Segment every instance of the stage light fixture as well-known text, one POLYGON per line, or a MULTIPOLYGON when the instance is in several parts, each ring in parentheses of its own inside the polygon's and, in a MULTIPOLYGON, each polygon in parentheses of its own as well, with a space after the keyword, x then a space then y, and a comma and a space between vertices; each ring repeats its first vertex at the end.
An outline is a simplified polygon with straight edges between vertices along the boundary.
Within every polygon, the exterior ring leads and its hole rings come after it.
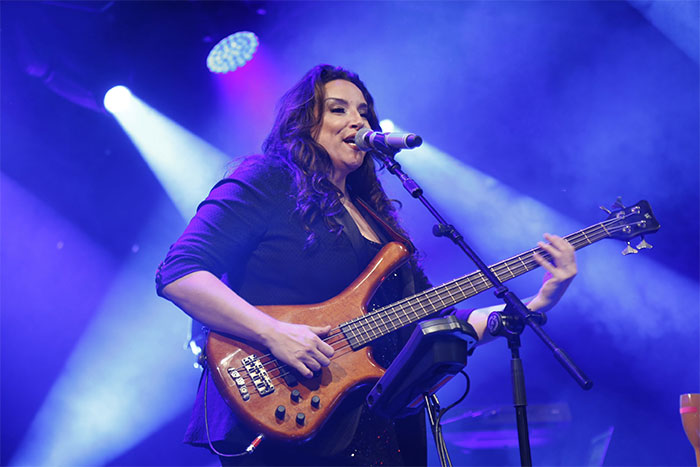
POLYGON ((250 60, 257 49, 259 42, 257 37, 254 33, 246 31, 242 31, 230 35, 223 39, 212 48, 207 58, 207 66, 210 71, 216 73, 225 73, 233 71, 240 67, 244 66, 250 60))
POLYGON ((127 87, 120 85, 110 88, 105 94, 103 102, 106 109, 112 113, 117 113, 126 109, 129 105, 133 98, 131 91, 127 87))

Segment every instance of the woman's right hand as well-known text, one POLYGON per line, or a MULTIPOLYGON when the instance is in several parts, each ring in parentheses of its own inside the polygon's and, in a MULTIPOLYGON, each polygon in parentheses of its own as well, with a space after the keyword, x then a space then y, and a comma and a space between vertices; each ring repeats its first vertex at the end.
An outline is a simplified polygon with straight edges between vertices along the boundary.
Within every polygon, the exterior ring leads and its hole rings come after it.
POLYGON ((276 320, 243 299, 208 271, 195 271, 165 286, 162 291, 164 296, 172 301, 194 318, 215 331, 260 343, 269 349, 276 358, 295 369, 304 377, 311 378, 314 372, 331 363, 329 359, 334 353, 333 348, 321 339, 330 332, 331 326, 320 327, 288 323, 276 320))
POLYGON ((264 345, 280 360, 295 369, 303 376, 307 378, 313 377, 313 373, 330 364, 330 358, 334 353, 334 349, 321 339, 330 332, 331 326, 320 327, 294 324, 277 321, 270 327, 269 332, 262 336, 264 345))

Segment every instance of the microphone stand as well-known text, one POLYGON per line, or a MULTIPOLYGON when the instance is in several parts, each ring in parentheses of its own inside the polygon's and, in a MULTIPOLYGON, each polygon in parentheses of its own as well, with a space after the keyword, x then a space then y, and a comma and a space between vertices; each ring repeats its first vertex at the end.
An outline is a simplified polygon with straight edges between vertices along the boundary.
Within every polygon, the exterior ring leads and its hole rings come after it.
POLYGON ((521 465, 532 466, 531 452, 526 409, 527 405, 522 362, 519 355, 520 337, 525 325, 529 326, 553 353, 555 357, 583 389, 590 389, 593 383, 577 366, 562 349, 553 342, 541 327, 547 321, 544 313, 530 311, 514 293, 501 283, 497 277, 466 242, 463 237, 453 225, 449 224, 424 196, 422 188, 404 172, 394 157, 401 150, 385 145, 376 145, 372 154, 381 161, 390 173, 398 177, 406 190, 423 204, 438 222, 433 228, 433 235, 440 237, 446 237, 453 241, 474 263, 494 287, 496 297, 502 299, 506 305, 504 311, 491 313, 488 319, 488 330, 492 335, 506 337, 511 353, 511 374, 521 465))

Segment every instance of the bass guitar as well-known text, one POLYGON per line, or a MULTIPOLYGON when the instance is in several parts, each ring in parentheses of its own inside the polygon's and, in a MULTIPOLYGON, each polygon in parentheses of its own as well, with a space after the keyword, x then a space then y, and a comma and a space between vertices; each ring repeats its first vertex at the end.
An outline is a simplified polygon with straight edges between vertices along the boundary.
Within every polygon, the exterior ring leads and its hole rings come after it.
MULTIPOLYGON (((359 386, 374 384, 386 371, 375 362, 369 345, 376 339, 491 288, 491 284, 479 270, 368 313, 368 304, 383 280, 406 261, 411 253, 402 243, 392 242, 385 245, 360 276, 339 295, 325 302, 308 305, 280 306, 261 306, 261 310, 280 321, 317 326, 331 325, 332 329, 324 340, 336 350, 329 366, 323 368, 310 379, 298 377, 292 369, 278 361, 262 346, 213 332, 209 333, 205 350, 207 363, 219 392, 238 418, 252 431, 279 440, 302 442, 309 440, 317 433, 344 397, 359 386)), ((657 231, 660 227, 647 201, 641 201, 632 206, 613 211, 606 220, 564 237, 577 250, 606 238, 616 238, 628 242, 623 254, 636 253, 638 249, 651 248, 642 235, 657 231), (643 237, 635 250, 630 244, 630 240, 638 236, 643 237)), ((549 259, 549 255, 539 247, 492 265, 492 272, 503 282, 519 276, 538 267, 532 255, 536 252, 549 259)))

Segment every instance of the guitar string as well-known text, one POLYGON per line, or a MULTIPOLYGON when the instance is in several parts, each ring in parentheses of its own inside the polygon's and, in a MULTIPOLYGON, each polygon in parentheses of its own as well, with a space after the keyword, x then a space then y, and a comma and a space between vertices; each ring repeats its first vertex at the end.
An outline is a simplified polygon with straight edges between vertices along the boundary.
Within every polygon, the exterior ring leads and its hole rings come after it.
MULTIPOLYGON (((464 280, 470 281, 470 287, 478 293, 492 286, 482 273, 477 272, 457 279, 451 283, 433 288, 429 291, 406 298, 387 307, 378 309, 369 314, 361 316, 340 326, 357 327, 361 327, 362 321, 373 320, 375 325, 377 320, 385 315, 391 314, 395 309, 405 308, 406 302, 413 301, 422 306, 426 300, 421 300, 419 295, 423 294, 428 298, 427 302, 431 303, 437 299, 444 303, 443 297, 446 292, 449 297, 444 297, 456 302, 464 300, 461 298, 455 300, 451 289, 457 289, 460 293, 464 287, 458 283, 464 280), (478 277, 471 278, 473 274, 478 277), (478 281, 476 286, 472 283, 478 281), (415 300, 416 296, 420 298, 415 300), (429 297, 432 293, 433 297, 429 297)), ((551 256, 539 248, 537 248, 516 256, 495 265, 492 269, 497 276, 502 276, 507 270, 512 277, 503 279, 507 280, 517 276, 529 270, 539 266, 530 255, 537 250, 547 258, 551 256), (512 268, 508 264, 516 261, 520 263, 512 268)), ((575 243, 580 243, 581 235, 578 235, 578 239, 573 238, 573 234, 570 236, 575 243)), ((581 230, 581 234, 585 237, 585 233, 581 230)), ((589 240, 583 243, 591 243, 589 240)), ((593 231, 588 233, 593 235, 593 231)), ((600 228, 595 229, 600 231, 600 228)), ((381 320, 385 322, 388 320, 381 320)))
MULTIPOLYGON (((327 342, 338 336, 340 338, 331 344, 348 341, 333 351, 337 352, 352 347, 350 339, 359 337, 354 335, 349 339, 341 329, 342 326, 354 327, 353 333, 361 328, 360 333, 364 332, 369 338, 358 341, 357 345, 362 346, 371 341, 416 320, 409 318, 408 322, 401 321, 407 317, 405 306, 407 302, 412 302, 420 306, 422 313, 426 313, 425 303, 432 305, 437 299, 444 304, 442 296, 446 291, 448 299, 457 303, 492 287, 491 282, 479 271, 472 273, 389 305, 341 324, 331 330, 323 341, 327 342), (463 281, 468 281, 472 294, 464 294, 465 287, 459 284, 463 281), (380 334, 374 335, 378 322, 386 328, 380 334), (465 298, 455 299, 450 289, 454 290, 465 298), (374 325, 375 329, 366 330, 368 324, 374 325), (388 330, 387 321, 392 325, 392 331, 388 330), (402 317, 397 314, 397 309, 406 316, 402 317), (479 281, 475 286, 472 281, 479 281), (369 336, 371 330, 373 336, 369 336)), ((496 264, 491 269, 500 281, 507 281, 540 266, 532 258, 532 253, 537 252, 547 259, 552 257, 543 248, 537 247, 496 264), (508 264, 516 261, 522 264, 511 268, 508 264), (511 276, 500 278, 507 273, 511 276)), ((565 237, 577 250, 622 230, 626 226, 619 226, 608 229, 605 228, 624 219, 633 214, 627 214, 623 217, 610 219, 573 233, 565 237)), ((271 380, 277 380, 289 374, 292 371, 283 372, 289 365, 281 364, 272 354, 266 354, 258 358, 264 366, 273 365, 269 372, 276 370, 280 373, 271 380)), ((410 305, 410 313, 414 313, 417 319, 432 314, 436 309, 422 315, 410 305)), ((346 354, 335 354, 332 359, 346 354)), ((240 366, 237 371, 244 370, 240 366)))
MULTIPOLYGON (((384 308, 381 308, 372 313, 359 317, 347 323, 344 323, 333 329, 324 341, 327 341, 334 337, 342 337, 333 343, 348 341, 346 344, 338 348, 333 348, 336 352, 351 347, 350 339, 346 336, 343 338, 344 333, 340 332, 340 327, 350 323, 357 324, 359 328, 362 321, 366 321, 373 320, 373 325, 377 325, 378 313, 385 312, 398 307, 401 302, 410 301, 412 300, 418 304, 425 314, 425 308, 422 302, 425 302, 424 297, 428 298, 427 303, 431 304, 435 301, 435 297, 431 298, 429 296, 431 291, 444 305, 444 301, 439 296, 441 292, 436 292, 436 289, 440 289, 444 286, 439 286, 430 290, 405 299, 401 301, 384 308)), ((531 257, 531 254, 537 251, 547 258, 552 258, 545 251, 538 247, 534 249, 503 261, 499 263, 492 268, 495 274, 500 275, 508 271, 512 277, 503 277, 504 282, 539 266, 531 257), (516 260, 521 262, 524 267, 519 266, 515 269, 508 268, 508 263, 516 260), (523 260, 523 256, 528 260, 527 265, 523 260), (513 274, 513 269, 518 273, 513 274)), ((605 223, 612 224, 622 219, 614 218, 591 227, 574 233, 566 237, 572 244, 577 249, 609 236, 611 232, 615 232, 625 227, 605 230, 605 223), (606 234, 601 235, 600 228, 602 228, 606 234), (587 237, 586 230, 589 230, 587 237), (598 231, 596 234, 594 230, 598 231)), ((458 283, 463 279, 467 279, 470 283, 470 288, 475 292, 471 296, 479 293, 491 287, 490 282, 484 277, 483 273, 478 272, 464 276, 446 284, 447 288, 456 286, 459 292, 464 295, 464 290, 458 283), (473 274, 477 274, 479 282, 475 287, 469 278, 473 274)), ((270 364, 275 366, 269 372, 277 370, 280 374, 272 379, 276 380, 287 375, 291 371, 282 372, 287 369, 288 365, 279 363, 277 359, 268 354, 260 358, 267 357, 265 365, 270 364)), ((364 330, 362 331, 371 338, 357 342, 361 346, 391 331, 386 330, 378 335, 370 337, 368 331, 364 330)), ((398 315, 389 319, 393 327, 397 317, 400 323, 402 318, 398 315)), ((419 320, 421 316, 418 311, 411 309, 411 313, 415 313, 419 320)), ((332 359, 346 354, 347 352, 340 355, 336 354, 332 359)), ((386 329, 386 319, 379 324, 384 324, 386 329)), ((395 329, 397 329, 405 324, 401 324, 395 329)), ((352 336, 353 339, 358 336, 352 336)), ((453 296, 449 297, 454 300, 453 296)))
MULTIPOLYGON (((478 293, 491 287, 491 284, 481 272, 477 272, 465 276, 443 286, 439 286, 426 291, 427 303, 431 305, 438 300, 444 305, 445 299, 455 302, 461 301, 473 295, 463 293, 465 288, 462 284, 465 280, 469 282, 469 288, 478 293), (461 295, 456 300, 451 292, 455 290, 461 295), (476 287, 472 282, 477 282, 476 287)), ((405 302, 411 301, 420 306, 425 311, 424 301, 420 296, 417 301, 411 296, 388 307, 369 314, 361 316, 350 322, 351 326, 356 324, 355 328, 366 327, 363 322, 372 321, 373 326, 379 322, 379 328, 384 327, 385 331, 380 331, 380 335, 390 331, 387 322, 391 324, 394 331, 397 327, 395 323, 398 318, 400 328, 403 324, 400 317, 394 310, 405 308, 405 302), (385 319, 390 315, 395 315, 395 318, 385 319)), ((492 271, 502 280, 509 280, 539 266, 530 256, 536 251, 550 260, 551 256, 539 248, 537 248, 504 261, 492 267, 492 271), (517 266, 508 266, 512 263, 518 263, 517 266)), ((600 225, 596 234, 590 227, 588 234, 583 230, 567 237, 577 247, 583 247, 608 235, 600 235, 600 227, 604 229, 604 225, 600 225)), ((420 316, 420 311, 415 309, 411 306, 410 312, 420 316)), ((360 331, 368 334, 370 331, 364 330, 360 331)))
MULTIPOLYGON (((276 375, 275 376, 273 372, 273 380, 276 380, 285 376, 289 373, 286 365, 281 365, 274 359, 270 362, 276 365, 275 371, 280 374, 276 375)), ((342 356, 352 351, 349 341, 347 344, 335 349, 336 353, 333 358, 337 358, 342 356), (343 349, 348 349, 347 352, 339 352, 343 349)), ((333 337, 337 337, 340 333, 336 333, 333 337)), ((342 342, 343 340, 342 338, 335 342, 342 342)))
MULTIPOLYGON (((499 275, 507 270, 511 274, 510 278, 506 277, 502 280, 507 280, 516 277, 524 272, 528 272, 531 268, 533 269, 539 266, 535 261, 531 259, 531 254, 535 251, 543 253, 545 257, 551 257, 539 247, 530 251, 501 262, 492 268, 497 275, 499 275), (513 270, 506 263, 517 260, 523 264, 524 268, 519 266, 514 269, 518 274, 513 273, 513 270), (527 257, 528 262, 526 265, 522 258, 527 257)), ((600 228, 596 227, 599 232, 596 235, 593 228, 585 229, 567 237, 577 249, 609 236, 610 230, 606 231, 607 235, 600 235, 600 228), (586 235, 585 230, 589 230, 589 236, 586 235)), ((266 361, 275 366, 270 372, 277 370, 280 374, 272 378, 276 380, 283 377, 290 373, 290 371, 282 372, 287 369, 287 365, 279 363, 276 358, 271 358, 266 361)), ((491 287, 490 282, 484 277, 482 273, 478 273, 480 282, 476 287, 470 282, 470 286, 476 294, 491 287)), ((385 309, 380 309, 372 313, 359 317, 361 320, 356 320, 357 325, 362 320, 367 321, 371 318, 376 326, 379 312, 387 310, 385 309)), ((422 297, 419 293, 416 301, 425 312, 425 308, 421 302, 424 297, 428 297, 428 305, 434 302, 435 298, 430 298, 428 293, 424 293, 422 297)), ((346 345, 342 345, 338 348, 333 348, 336 352, 353 346, 346 337, 332 343, 342 342, 344 340, 348 341, 346 345)), ((467 279, 471 274, 454 281, 454 283, 448 283, 448 287, 457 285, 459 292, 463 294, 462 288, 456 283, 463 279, 467 279)), ((378 336, 371 336, 370 339, 358 342, 361 346, 372 340, 385 334, 390 331, 386 330, 378 336)), ((342 336, 342 332, 336 332, 324 340, 328 340, 332 337, 342 336)), ((435 289, 430 289, 438 298, 444 304, 443 300, 439 296, 440 292, 435 292, 435 289)), ((412 309, 411 312, 416 314, 417 319, 421 317, 417 311, 412 309)), ((348 352, 341 354, 336 354, 333 358, 340 357, 348 352)), ((392 326, 394 326, 395 319, 391 317, 392 326)), ((603 223, 597 225, 605 230, 603 223)), ((387 308, 396 308, 395 304, 387 308)), ((339 328, 334 328, 334 331, 339 331, 339 328)), ((386 329, 385 320, 382 321, 386 329)), ((613 232, 620 229, 611 229, 613 232)), ((398 317, 400 324, 401 322, 401 317, 398 317)), ((368 330, 363 332, 369 334, 368 330)), ((614 222, 620 219, 613 219, 614 222)), ((409 300, 413 297, 408 297, 407 300, 409 300)), ((438 289, 443 286, 435 288, 438 289)), ((344 323, 342 326, 348 323, 344 323)))

